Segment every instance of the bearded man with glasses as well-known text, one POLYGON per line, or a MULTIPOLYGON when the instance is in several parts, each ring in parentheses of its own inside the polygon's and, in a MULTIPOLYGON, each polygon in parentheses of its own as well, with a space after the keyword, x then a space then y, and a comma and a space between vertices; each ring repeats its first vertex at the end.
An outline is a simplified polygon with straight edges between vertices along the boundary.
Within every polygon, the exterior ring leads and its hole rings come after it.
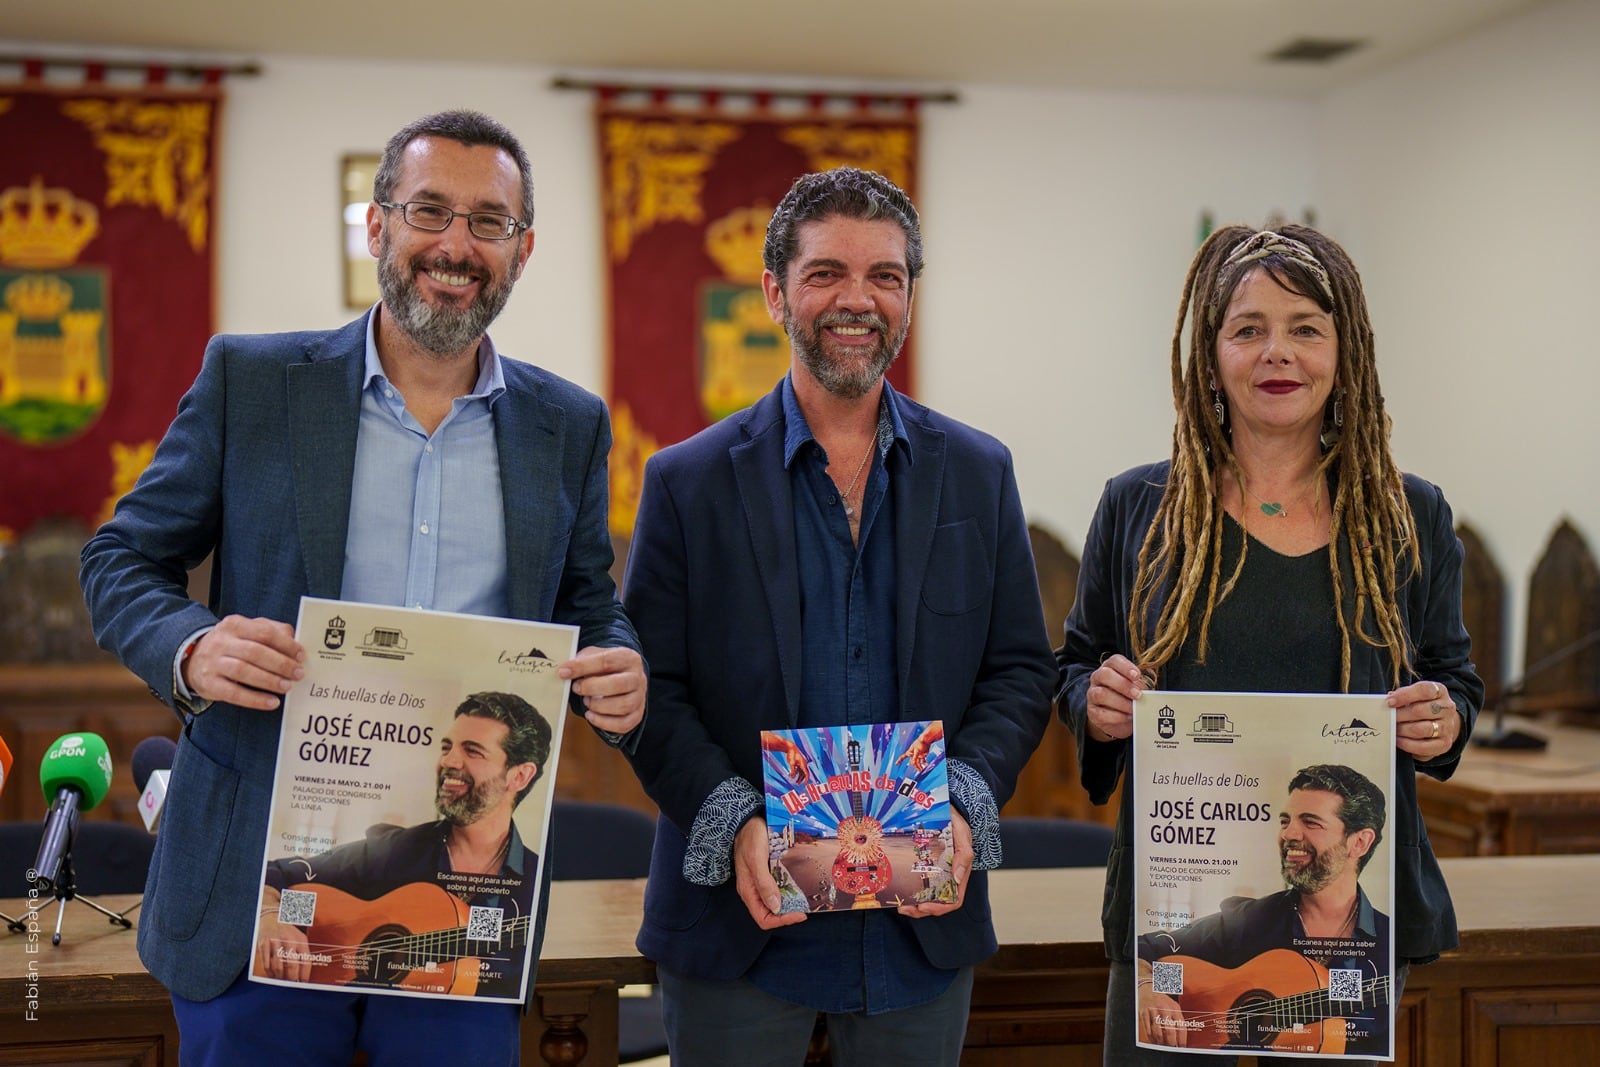
POLYGON ((599 398, 535 366, 500 357, 485 331, 501 311, 533 248, 533 191, 527 153, 504 125, 476 112, 451 111, 417 120, 388 141, 367 216, 369 248, 379 257, 380 303, 335 332, 213 337, 198 376, 144 475, 84 550, 81 579, 98 640, 172 706, 184 724, 138 932, 141 959, 172 993, 185 1064, 349 1063, 358 1048, 372 1065, 423 1062, 517 1063, 520 1020, 515 1006, 285 988, 246 981, 283 696, 302 675, 303 651, 291 627, 303 595, 578 625, 581 652, 557 669, 572 681, 573 706, 611 743, 631 748, 643 716, 646 679, 635 632, 616 601, 607 518, 608 416, 599 398), (187 598, 187 571, 214 552, 209 604, 187 598))

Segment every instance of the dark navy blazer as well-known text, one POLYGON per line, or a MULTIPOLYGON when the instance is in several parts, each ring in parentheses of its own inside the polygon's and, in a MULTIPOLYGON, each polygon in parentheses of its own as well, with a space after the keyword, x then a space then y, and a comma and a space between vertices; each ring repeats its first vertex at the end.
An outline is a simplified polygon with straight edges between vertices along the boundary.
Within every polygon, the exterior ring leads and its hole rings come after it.
MULTIPOLYGON (((689 883, 681 872, 686 839, 705 800, 719 784, 737 775, 761 789, 759 731, 797 726, 803 658, 795 528, 779 389, 752 406, 649 460, 623 593, 651 664, 650 714, 631 760, 645 788, 661 809, 638 946, 645 955, 681 973, 724 980, 743 975, 767 941, 728 881, 714 888, 689 883)), ((1009 452, 995 439, 898 396, 909 448, 889 450, 896 525, 895 619, 900 721, 943 719, 949 757, 971 765, 1003 806, 1048 721, 1053 674, 1033 561, 1009 452)), ((985 875, 978 871, 969 882, 963 908, 946 916, 911 921, 930 964, 946 969, 976 964, 996 950, 985 875)))
MULTIPOLYGON (((300 596, 340 596, 365 359, 366 315, 336 331, 252 336, 217 335, 208 345, 201 370, 143 476, 83 551, 82 581, 97 639, 168 703, 173 704, 173 659, 187 636, 231 613, 295 623, 300 596), (214 549, 209 604, 187 598, 187 572, 214 549)), ((141 958, 157 980, 187 1000, 208 1000, 225 990, 249 963, 281 714, 217 704, 187 724, 180 741, 137 936, 141 958)), ((502 360, 507 390, 493 405, 505 517, 508 613, 511 617, 580 625, 580 645, 638 646, 608 574, 613 557, 607 525, 607 463, 611 437, 605 406, 596 396, 529 364, 502 360)))

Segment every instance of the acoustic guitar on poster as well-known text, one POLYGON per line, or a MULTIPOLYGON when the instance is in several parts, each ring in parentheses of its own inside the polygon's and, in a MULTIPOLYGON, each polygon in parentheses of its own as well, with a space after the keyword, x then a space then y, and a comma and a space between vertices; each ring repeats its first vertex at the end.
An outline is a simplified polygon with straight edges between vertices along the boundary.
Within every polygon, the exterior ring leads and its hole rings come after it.
MULTIPOLYGON (((469 996, 476 993, 484 959, 505 960, 514 953, 519 960, 531 928, 530 917, 522 916, 500 923, 498 939, 485 939, 479 931, 469 931, 470 905, 437 885, 414 881, 371 901, 319 883, 300 883, 287 889, 315 895, 314 921, 306 928, 311 984, 374 987, 469 996)), ((262 975, 258 961, 255 974, 262 975)))
POLYGON ((1387 976, 1361 979, 1359 999, 1332 999, 1328 968, 1290 949, 1272 949, 1234 969, 1223 968, 1191 956, 1167 956, 1158 962, 1182 964, 1183 992, 1173 998, 1182 1010, 1188 1048, 1202 1049, 1268 1049, 1336 1055, 1344 1054, 1347 1042, 1347 1017, 1362 1015, 1389 1002, 1390 981, 1387 976))

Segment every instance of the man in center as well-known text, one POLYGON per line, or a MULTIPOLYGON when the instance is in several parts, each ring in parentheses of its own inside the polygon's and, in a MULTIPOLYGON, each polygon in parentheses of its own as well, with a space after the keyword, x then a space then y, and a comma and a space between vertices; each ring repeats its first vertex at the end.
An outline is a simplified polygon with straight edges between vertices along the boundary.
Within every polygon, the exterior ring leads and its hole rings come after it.
POLYGON ((673 1061, 706 1067, 801 1064, 818 1012, 825 1012, 834 1064, 958 1063, 974 966, 997 950, 984 871, 1000 862, 998 814, 1048 722, 1053 671, 1027 533, 1009 452, 998 441, 900 396, 883 378, 904 343, 923 255, 918 213, 900 188, 874 172, 842 168, 801 177, 780 203, 766 231, 763 284, 768 310, 791 338, 791 371, 766 398, 649 460, 624 586, 626 603, 652 667, 649 720, 630 761, 661 812, 638 947, 658 965, 673 1061), (947 747, 958 896, 956 902, 818 915, 779 914, 760 785, 762 730, 941 719, 947 747))

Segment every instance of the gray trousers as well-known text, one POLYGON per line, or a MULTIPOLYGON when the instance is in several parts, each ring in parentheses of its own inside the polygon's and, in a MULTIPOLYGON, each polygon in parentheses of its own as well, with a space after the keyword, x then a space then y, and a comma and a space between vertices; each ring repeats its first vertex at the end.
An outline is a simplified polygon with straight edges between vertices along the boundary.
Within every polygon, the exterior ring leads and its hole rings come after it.
MULTIPOLYGON (((709 981, 676 974, 658 966, 658 979, 663 995, 665 1025, 673 1067, 802 1067, 818 1012, 771 996, 745 980, 709 981)), ((965 1034, 973 977, 973 968, 963 968, 945 993, 925 1004, 874 1015, 863 1013, 826 1014, 832 1063, 837 1067, 881 1067, 892 1064, 916 1064, 920 1067, 957 1067, 965 1034)))

